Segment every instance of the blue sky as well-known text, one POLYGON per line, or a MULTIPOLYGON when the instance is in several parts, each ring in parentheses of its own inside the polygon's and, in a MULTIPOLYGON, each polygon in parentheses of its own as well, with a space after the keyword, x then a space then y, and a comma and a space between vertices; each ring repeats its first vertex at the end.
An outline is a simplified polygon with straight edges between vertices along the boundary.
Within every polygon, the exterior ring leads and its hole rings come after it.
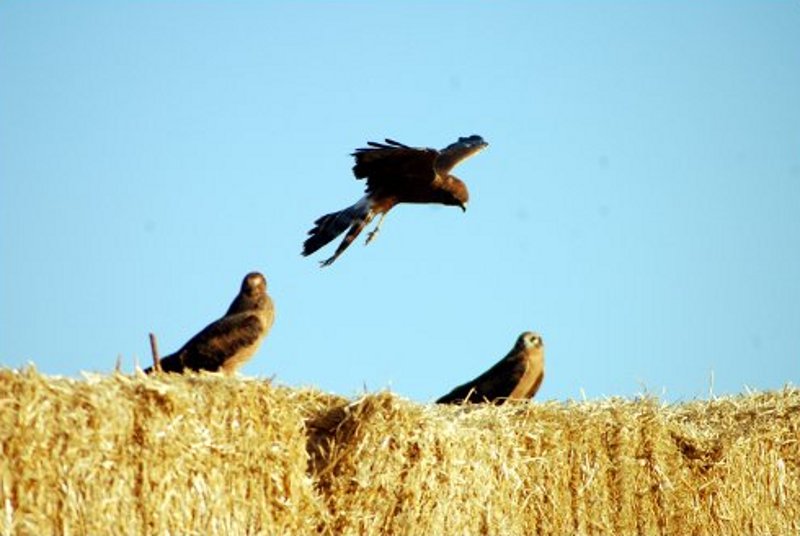
POLYGON ((30 361, 47 374, 79 375, 79 371, 111 371, 119 354, 127 370, 150 361, 147 333, 156 332, 162 353, 169 353, 226 310, 248 270, 264 272, 278 312, 272 332, 243 374, 350 395, 385 388, 418 401, 429 401, 494 364, 524 330, 540 331, 547 347, 542 400, 634 395, 645 390, 675 401, 707 396, 712 375, 716 394, 777 388, 800 379, 800 104, 800 4, 793 2, 521 2, 507 3, 33 2, 0 2, 0 364, 16 368, 30 361), (331 268, 318 269, 330 248, 309 259, 298 255, 307 231, 317 217, 357 201, 364 185, 351 177, 351 150, 388 136, 411 145, 441 147, 472 133, 483 135, 491 147, 454 171, 470 186, 470 207, 400 206, 390 213, 376 242, 354 244, 331 268))

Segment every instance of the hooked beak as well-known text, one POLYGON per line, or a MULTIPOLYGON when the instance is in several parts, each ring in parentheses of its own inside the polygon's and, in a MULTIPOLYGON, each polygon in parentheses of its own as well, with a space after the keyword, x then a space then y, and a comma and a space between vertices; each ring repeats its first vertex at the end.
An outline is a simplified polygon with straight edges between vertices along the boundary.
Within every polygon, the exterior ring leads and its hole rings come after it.
POLYGON ((459 205, 458 205, 462 210, 462 212, 466 212, 467 204, 465 203, 459 203, 459 205))

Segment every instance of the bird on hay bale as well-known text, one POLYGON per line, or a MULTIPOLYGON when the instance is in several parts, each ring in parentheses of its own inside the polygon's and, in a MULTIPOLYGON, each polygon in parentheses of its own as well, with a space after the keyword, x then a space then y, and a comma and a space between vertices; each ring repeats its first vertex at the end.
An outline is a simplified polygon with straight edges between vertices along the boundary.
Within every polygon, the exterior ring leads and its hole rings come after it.
POLYGON ((488 143, 478 134, 459 139, 441 150, 411 147, 387 138, 384 143, 368 142, 368 147, 356 149, 352 154, 356 161, 353 172, 357 179, 366 179, 366 195, 353 205, 340 211, 324 215, 317 219, 304 243, 302 255, 308 256, 329 243, 349 228, 347 233, 333 255, 320 264, 324 267, 333 263, 372 220, 377 215, 381 215, 375 229, 368 234, 367 244, 376 237, 385 216, 396 205, 402 203, 434 203, 459 207, 465 212, 469 197, 466 185, 458 178, 450 173, 456 165, 487 147, 488 143))
MULTIPOLYGON (((260 272, 251 272, 245 276, 241 285, 241 289, 223 317, 211 323, 193 337, 176 352, 161 359, 160 364, 161 371, 180 373, 186 370, 199 371, 220 371, 231 376, 254 355, 273 324, 275 315, 273 301, 267 293, 267 283, 265 278, 260 272)), ((147 375, 153 372, 153 366, 144 370, 147 375)))
POLYGON ((437 400, 437 404, 487 403, 502 404, 507 400, 523 400, 533 398, 540 387, 544 376, 544 346, 541 336, 532 332, 524 332, 518 338, 515 344, 505 357, 477 378, 457 387, 437 400))

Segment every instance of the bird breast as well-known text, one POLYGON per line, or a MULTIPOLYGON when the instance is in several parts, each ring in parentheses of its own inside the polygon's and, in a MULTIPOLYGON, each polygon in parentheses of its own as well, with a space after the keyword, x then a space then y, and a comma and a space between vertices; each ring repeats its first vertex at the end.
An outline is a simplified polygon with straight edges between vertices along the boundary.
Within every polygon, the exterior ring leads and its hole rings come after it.
POLYGON ((508 397, 511 399, 527 399, 530 392, 539 380, 543 372, 543 360, 538 352, 527 352, 525 358, 525 369, 519 381, 508 397))
POLYGON ((221 367, 224 372, 229 375, 234 373, 242 366, 253 357, 259 348, 261 343, 270 329, 274 321, 274 311, 271 300, 267 297, 268 302, 266 307, 262 307, 252 312, 243 314, 243 316, 255 316, 260 322, 259 336, 254 339, 253 342, 238 349, 230 358, 225 360, 221 367))

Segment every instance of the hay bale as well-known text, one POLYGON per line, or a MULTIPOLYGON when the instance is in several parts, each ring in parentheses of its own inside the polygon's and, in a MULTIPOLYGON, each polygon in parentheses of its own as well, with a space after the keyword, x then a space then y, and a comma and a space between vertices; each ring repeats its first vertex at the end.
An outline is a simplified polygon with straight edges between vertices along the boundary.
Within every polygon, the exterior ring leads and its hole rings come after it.
POLYGON ((369 396, 330 412, 341 420, 333 426, 329 422, 330 438, 318 441, 315 469, 319 488, 330 514, 329 534, 672 534, 797 533, 800 528, 800 390, 788 389, 779 392, 670 406, 651 399, 559 404, 514 404, 461 408, 418 405, 387 393, 369 396))
POLYGON ((4 530, 20 534, 115 534, 302 533, 314 530, 316 501, 306 470, 305 433, 293 390, 272 388, 267 382, 245 381, 209 375, 155 378, 117 376, 89 376, 86 381, 44 377, 31 370, 19 372, 0 370, 0 445, 2 449, 0 503, 5 505, 4 530))
POLYGON ((0 372, 0 532, 19 534, 208 534, 592 534, 784 534, 800 532, 800 390, 794 389, 671 405, 650 398, 572 403, 510 403, 500 407, 419 405, 390 393, 374 393, 352 400, 307 389, 275 388, 267 382, 209 375, 155 377, 89 376, 82 381, 42 376, 30 369, 0 372))

